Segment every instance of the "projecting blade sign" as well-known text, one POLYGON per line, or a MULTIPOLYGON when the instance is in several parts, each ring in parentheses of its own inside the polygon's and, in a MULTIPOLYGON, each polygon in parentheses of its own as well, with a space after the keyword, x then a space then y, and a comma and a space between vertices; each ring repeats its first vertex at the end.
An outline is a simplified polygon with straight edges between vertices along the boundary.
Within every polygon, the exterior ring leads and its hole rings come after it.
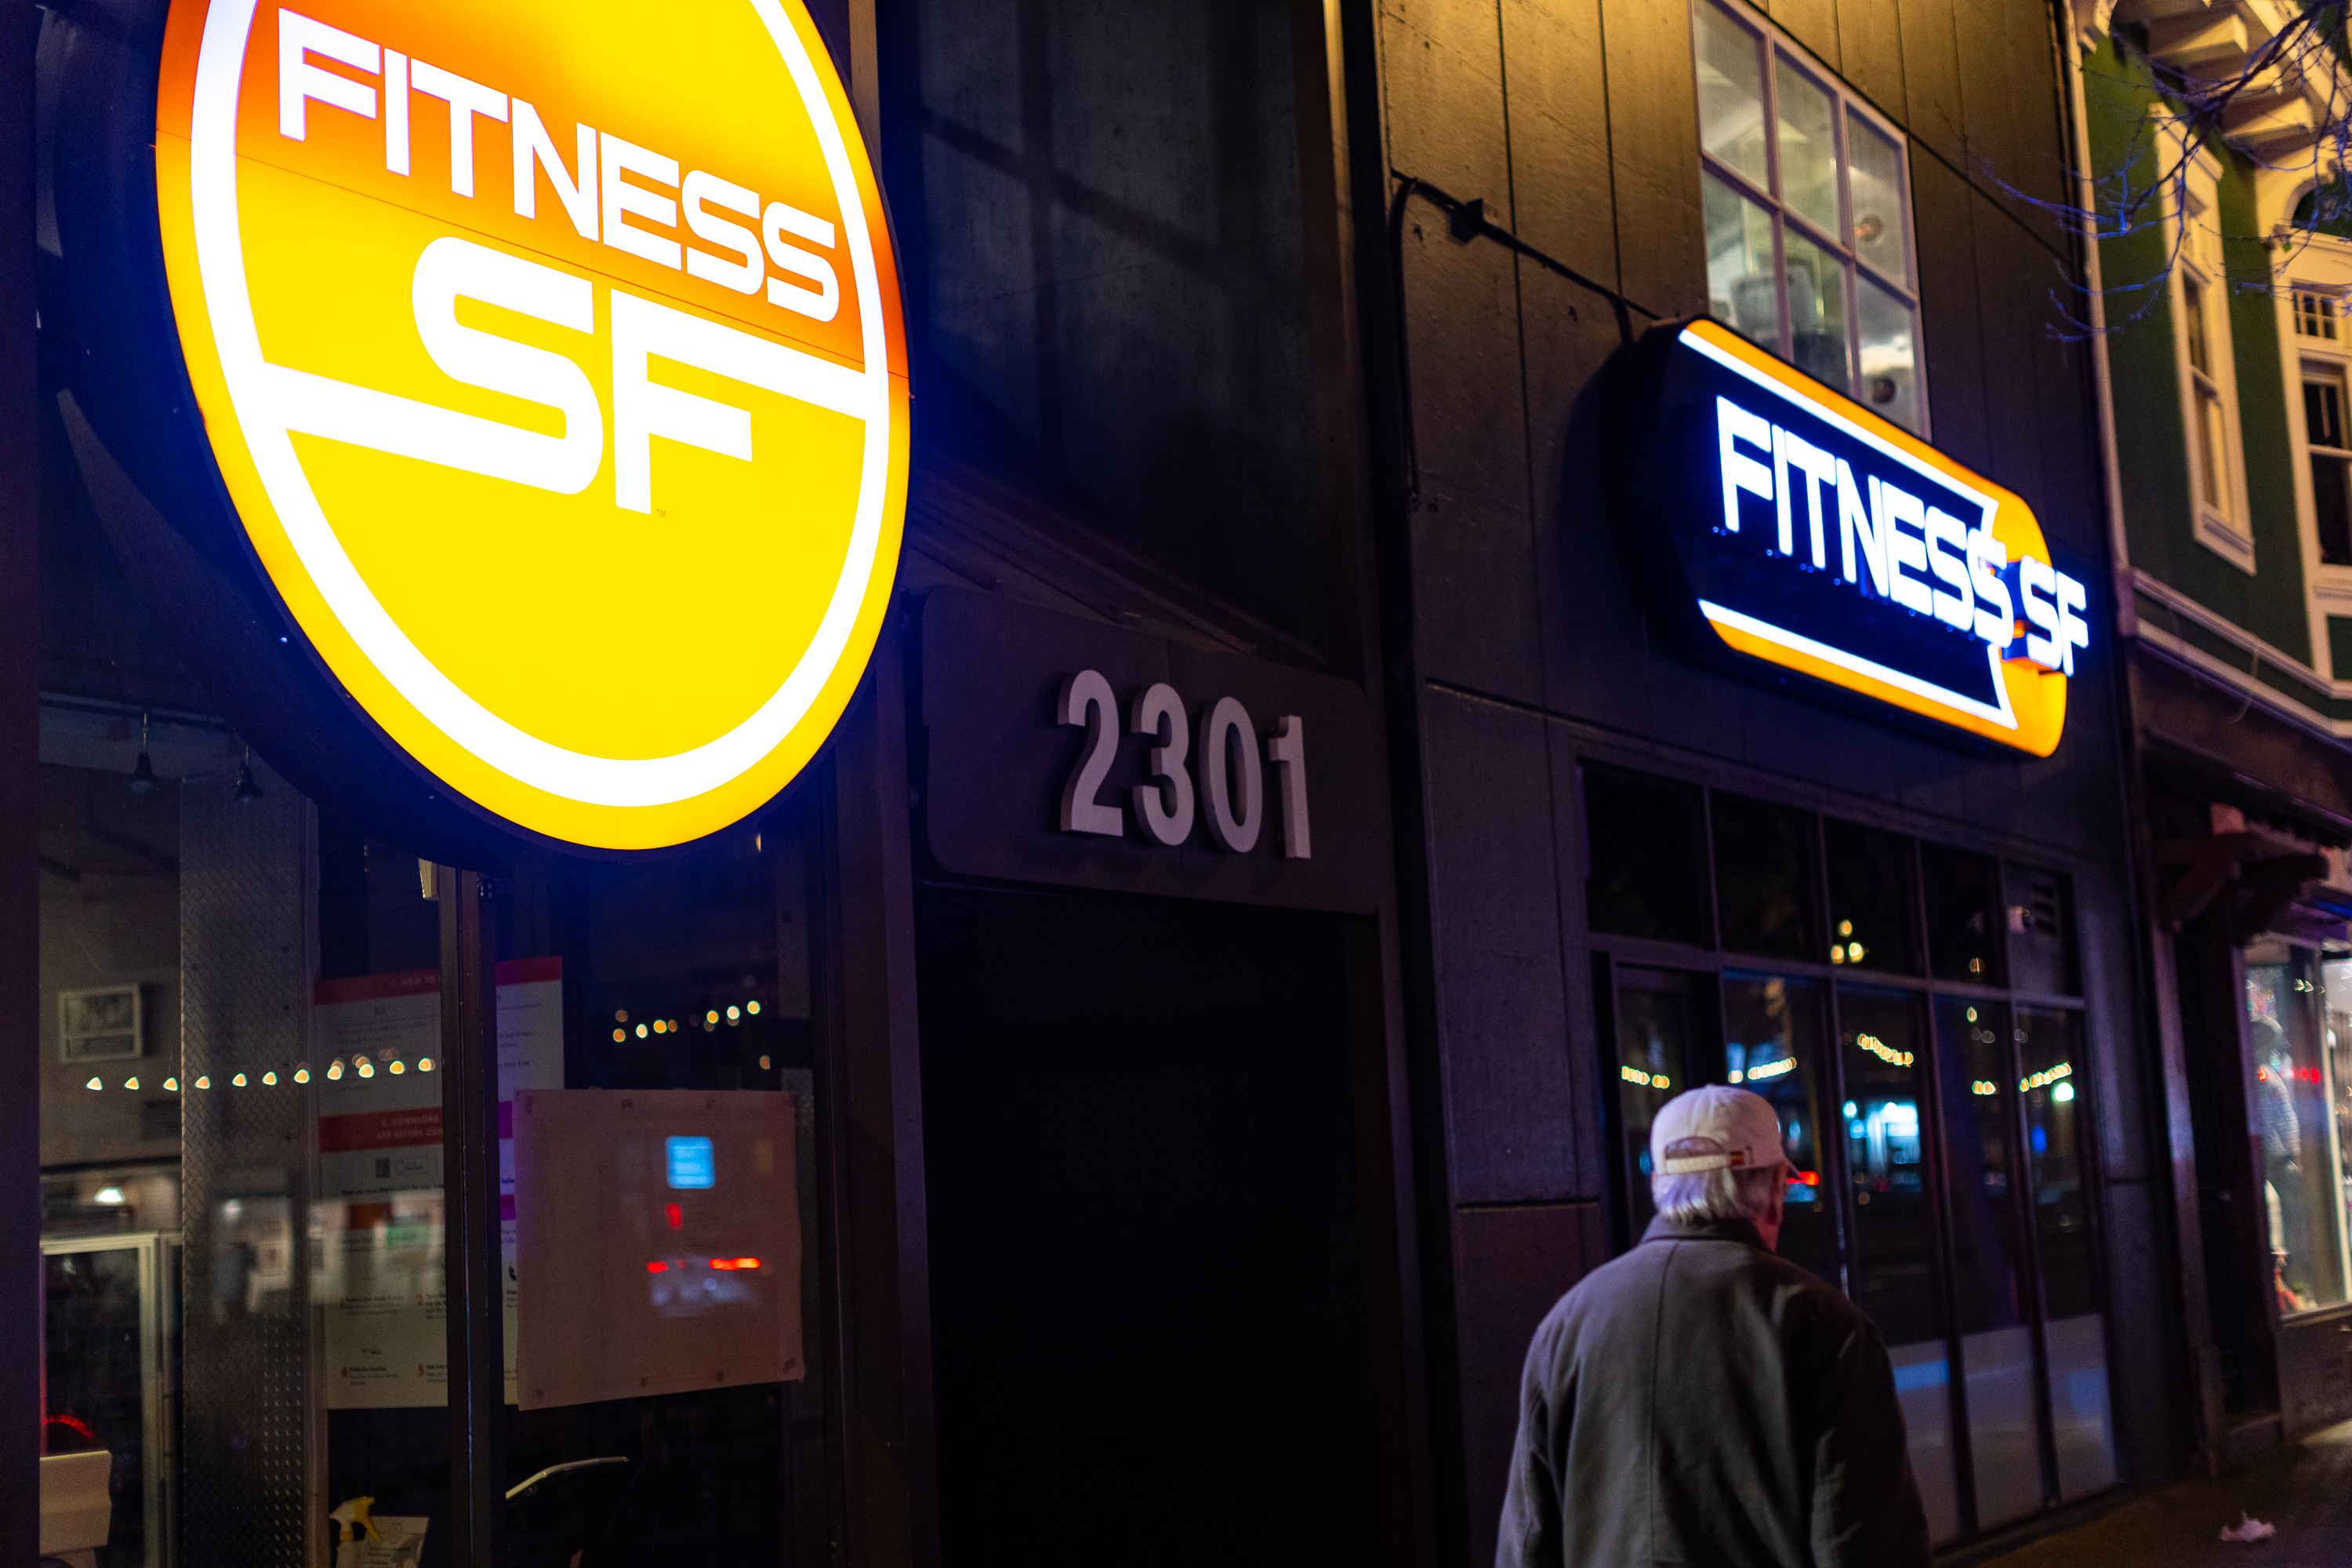
POLYGON ((2056 568, 2027 503, 1857 404, 1794 370, 1712 321, 1656 329, 1643 347, 1647 386, 1638 404, 1651 439, 1634 444, 1626 489, 1637 542, 1691 637, 1706 653, 1759 659, 2040 757, 2053 752, 2063 726, 2066 683, 2091 638, 2084 584, 2056 568))

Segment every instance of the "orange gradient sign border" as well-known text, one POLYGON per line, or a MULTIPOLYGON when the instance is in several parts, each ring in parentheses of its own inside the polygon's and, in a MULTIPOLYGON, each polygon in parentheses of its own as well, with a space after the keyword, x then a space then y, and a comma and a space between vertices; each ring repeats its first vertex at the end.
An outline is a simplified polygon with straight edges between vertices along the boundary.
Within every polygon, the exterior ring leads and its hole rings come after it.
POLYGON ((247 540, 304 640, 390 742, 467 802, 528 834, 601 852, 663 848, 716 833, 773 799, 821 748, 862 679, 892 594, 903 529, 910 412, 898 284, 879 186, 838 74, 801 0, 719 0, 650 9, 603 0, 478 7, 362 0, 179 0, 167 20, 157 103, 157 212, 173 314, 211 452, 247 540), (703 582, 723 615, 677 601, 679 581, 703 582), (631 582, 658 582, 671 603, 632 605, 631 582))

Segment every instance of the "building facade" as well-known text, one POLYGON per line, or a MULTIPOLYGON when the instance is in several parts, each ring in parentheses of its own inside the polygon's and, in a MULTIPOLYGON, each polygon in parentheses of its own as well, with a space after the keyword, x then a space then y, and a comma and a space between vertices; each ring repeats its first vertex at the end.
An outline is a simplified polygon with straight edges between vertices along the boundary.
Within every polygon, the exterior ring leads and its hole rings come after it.
POLYGON ((2339 310, 2352 250, 2336 233, 2329 121, 2344 83, 2334 59, 2294 51, 2292 12, 2254 5, 2182 9, 2118 6, 2076 16, 2084 119, 2103 230, 2098 300, 2116 484, 2110 498, 2148 879, 2146 902, 2169 1121, 2175 1131, 2174 1205, 2203 1442, 2223 1458, 2345 1416, 2352 1404, 2344 1339, 2346 1065, 2336 1046, 2346 991, 2343 752, 2344 571, 2339 310), (2252 82, 2220 115, 2203 116, 2185 85, 2252 82))
MULTIPOLYGON (((837 206, 777 184, 717 108, 765 43, 734 6, 593 36, 582 11, 479 44, 434 5, 110 2, 50 8, 5 73, 16 320, 5 552, 9 855, 0 974, 17 1029, 0 1108, 26 1193, 0 1237, 42 1260, 42 1355, 0 1349, 16 1420, 0 1487, 0 1550, 32 1556, 30 1490, 97 1499, 91 1563, 1098 1560, 1490 1561, 1528 1335, 1559 1295, 1642 1234, 1648 1118, 1684 1086, 1745 1082, 1781 1109, 1793 1171, 1784 1250, 1861 1302, 1886 1334, 1937 1546, 1973 1552, 2189 1464, 2244 1354, 2210 1301, 2287 1279, 2207 1222, 2195 1019, 2263 983, 2296 1074, 2315 1068, 2326 933, 2240 930, 2260 863, 2332 858, 2320 733, 2250 702, 2305 806, 2158 769, 2150 693, 2222 701, 2145 605, 2191 601, 2110 519, 2172 536, 2153 456, 2106 457, 2103 370, 2140 339, 2073 329, 2091 268, 2075 227, 2077 23, 2021 0, 1064 5, 1024 0, 761 0, 821 143, 841 125, 837 206), (655 757, 821 599, 761 542, 817 515, 814 481, 724 489, 753 453, 827 454, 851 398, 835 374, 713 344, 732 289, 911 408, 910 434, 872 448, 905 521, 835 716, 782 782, 694 831, 621 843, 526 793, 498 794, 378 694, 255 521, 270 484, 221 456, 235 401, 189 329, 211 230, 173 228, 211 103, 289 221, 354 225, 313 326, 267 343, 316 399, 272 406, 323 496, 384 528, 354 568, 452 670, 488 626, 478 689, 604 762, 655 757), (473 434, 462 458, 342 414, 350 331, 473 434), (2141 807, 2225 845, 2231 914, 2159 920, 2182 849, 2141 807), (643 81, 698 84, 636 117, 583 64, 624 40, 643 81), (552 549, 518 552, 544 493, 615 498, 552 549), (242 100, 202 66, 228 15, 255 16, 242 100), (701 527, 773 515, 735 558, 691 557, 701 527), (458 502, 402 505, 426 476, 470 463, 458 502), (615 713, 647 726, 638 751, 590 745, 615 713), (611 412, 593 470, 568 443, 611 412)), ((2326 670, 2325 529, 2298 489, 2312 557, 2278 635, 2240 598, 2194 612, 2326 670)), ((2275 552, 2258 466, 2235 457, 2231 503, 2184 518, 2181 550, 2275 552)), ((2165 394, 2258 427, 2249 338, 2165 394)), ((2315 271, 2265 340, 2342 321, 2315 271)))

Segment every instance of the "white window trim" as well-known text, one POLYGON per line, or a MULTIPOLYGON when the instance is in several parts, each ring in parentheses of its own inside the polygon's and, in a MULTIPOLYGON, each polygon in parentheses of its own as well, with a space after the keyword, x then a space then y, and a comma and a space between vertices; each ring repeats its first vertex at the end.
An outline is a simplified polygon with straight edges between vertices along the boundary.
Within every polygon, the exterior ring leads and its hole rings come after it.
POLYGON ((2192 242, 2201 231, 2218 247, 2218 185, 2221 172, 2219 161, 2202 147, 2196 149, 2183 174, 2194 211, 2183 211, 2178 186, 2168 195, 2168 236, 2177 258, 2168 285, 2182 426, 2185 472, 2197 541, 2251 576, 2256 570, 2236 386, 2234 340, 2229 322, 2230 284, 2226 275, 2208 277, 2209 268, 2196 262, 2192 242), (2190 361, 2187 284, 2192 275, 2201 284, 2206 302, 2205 326, 2212 365, 2210 373, 2221 425, 2222 462, 2228 472, 2214 477, 2222 505, 2218 510, 2205 500, 2205 453, 2200 437, 2198 376, 2190 361))
MULTIPOLYGON (((2335 669, 2327 623, 2330 617, 2352 618, 2352 566, 2326 565, 2321 560, 2315 498, 2310 479, 2310 449, 2304 419, 2302 384, 2305 363, 2331 363, 2344 373, 2348 395, 2352 395, 2352 321, 2343 311, 2352 305, 2352 242, 2323 235, 2295 236, 2276 252, 2274 295, 2287 427, 2314 671, 2330 682, 2336 696, 2352 696, 2352 668, 2335 669), (2339 294, 2336 340, 2302 338, 2295 331, 2294 292, 2298 287, 2339 294)), ((2291 223, 2295 205, 2315 183, 2307 167, 2298 171, 2256 171, 2256 211, 2266 233, 2276 234, 2291 223)))

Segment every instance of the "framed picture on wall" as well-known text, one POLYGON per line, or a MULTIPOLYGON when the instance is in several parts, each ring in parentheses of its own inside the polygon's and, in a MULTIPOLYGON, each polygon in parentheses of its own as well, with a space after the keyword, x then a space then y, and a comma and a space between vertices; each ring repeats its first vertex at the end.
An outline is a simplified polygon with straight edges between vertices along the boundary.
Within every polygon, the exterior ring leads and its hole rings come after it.
POLYGON ((136 984, 58 993, 59 1047, 62 1060, 76 1063, 138 1058, 143 1054, 143 1023, 141 989, 136 984))

